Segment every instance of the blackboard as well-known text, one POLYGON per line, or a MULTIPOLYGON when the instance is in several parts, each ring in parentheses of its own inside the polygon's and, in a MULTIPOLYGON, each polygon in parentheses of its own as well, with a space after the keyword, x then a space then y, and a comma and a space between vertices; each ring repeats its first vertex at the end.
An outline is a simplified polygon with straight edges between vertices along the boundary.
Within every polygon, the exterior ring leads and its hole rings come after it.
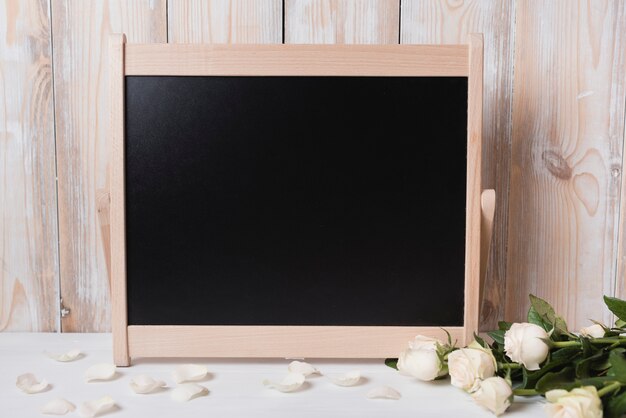
POLYGON ((463 326, 466 210, 466 177, 468 77, 372 77, 216 76, 204 77, 156 76, 125 76, 125 155, 126 273, 128 325, 288 325, 463 326))

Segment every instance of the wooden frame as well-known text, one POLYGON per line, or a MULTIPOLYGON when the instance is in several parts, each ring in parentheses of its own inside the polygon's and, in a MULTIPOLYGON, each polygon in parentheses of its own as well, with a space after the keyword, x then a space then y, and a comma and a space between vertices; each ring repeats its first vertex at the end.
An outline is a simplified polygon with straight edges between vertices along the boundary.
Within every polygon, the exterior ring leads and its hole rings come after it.
POLYGON ((184 76, 239 75, 431 76, 468 76, 468 118, 465 283, 464 326, 446 328, 459 344, 467 344, 478 329, 479 301, 484 262, 489 246, 493 213, 493 193, 481 194, 481 157, 483 50, 482 35, 471 35, 466 45, 241 45, 126 44, 124 34, 110 36, 111 156, 111 258, 112 320, 114 363, 119 366, 128 366, 133 357, 325 357, 380 358, 396 356, 416 334, 442 338, 446 336, 440 327, 273 326, 127 326, 124 177, 124 75, 180 75, 184 76), (486 210, 481 212, 481 199, 486 210))

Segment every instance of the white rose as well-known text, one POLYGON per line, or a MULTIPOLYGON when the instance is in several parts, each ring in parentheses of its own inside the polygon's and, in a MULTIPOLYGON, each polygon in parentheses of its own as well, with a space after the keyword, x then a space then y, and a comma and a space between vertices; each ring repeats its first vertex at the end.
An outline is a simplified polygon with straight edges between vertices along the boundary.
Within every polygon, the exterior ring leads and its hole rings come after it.
POLYGON ((501 377, 491 377, 482 381, 479 388, 471 395, 478 404, 486 408, 498 416, 504 413, 511 404, 513 396, 513 392, 510 384, 506 380, 501 377))
POLYGON ((441 341, 433 338, 428 337, 421 335, 417 335, 414 340, 408 343, 410 349, 436 349, 438 344, 442 345, 441 341))
POLYGON ((441 361, 437 353, 436 349, 432 348, 414 349, 409 348, 400 354, 397 365, 399 371, 403 374, 412 376, 424 381, 431 381, 447 373, 447 367, 441 361))
POLYGON ((538 370, 540 365, 547 357, 549 350, 549 346, 541 339, 546 339, 549 337, 546 331, 538 325, 527 323, 514 323, 511 327, 505 334, 505 351, 508 357, 515 362, 521 363, 529 370, 538 370))
POLYGON ((451 384, 470 392, 474 392, 479 386, 481 380, 491 377, 495 374, 496 368, 493 361, 493 357, 482 350, 470 348, 463 348, 454 351, 448 355, 448 363, 449 373, 451 377, 451 384))
POLYGON ((403 374, 415 377, 424 381, 430 381, 447 374, 447 366, 442 363, 437 353, 437 349, 441 345, 441 341, 428 337, 417 335, 414 340, 408 343, 409 348, 399 355, 397 366, 399 371, 403 374))
POLYGON ((477 349, 482 351, 486 353, 491 359, 493 363, 495 371, 496 369, 497 371, 497 361, 492 352, 491 349, 483 347, 482 345, 475 340, 470 344, 469 344, 467 348, 477 349))
POLYGON ((593 338, 600 338, 604 337, 605 331, 603 327, 602 326, 598 324, 594 324, 594 325, 580 329, 580 334, 583 336, 593 338))
POLYGON ((550 403, 544 407, 549 418, 602 418, 603 414, 602 409, 602 403, 594 386, 586 386, 568 391, 560 389, 552 390, 546 392, 545 397, 550 403))

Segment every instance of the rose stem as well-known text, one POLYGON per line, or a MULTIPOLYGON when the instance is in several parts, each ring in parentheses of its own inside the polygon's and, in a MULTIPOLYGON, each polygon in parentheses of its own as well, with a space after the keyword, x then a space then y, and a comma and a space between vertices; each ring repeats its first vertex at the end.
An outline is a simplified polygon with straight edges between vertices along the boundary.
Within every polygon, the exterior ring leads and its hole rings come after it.
POLYGON ((498 369, 520 369, 522 366, 520 364, 516 363, 498 363, 498 369))
POLYGON ((598 396, 601 397, 609 393, 613 392, 622 386, 623 385, 619 382, 614 382, 598 390, 598 396))
POLYGON ((521 396, 532 396, 539 395, 541 394, 534 389, 516 389, 513 391, 514 395, 521 396))

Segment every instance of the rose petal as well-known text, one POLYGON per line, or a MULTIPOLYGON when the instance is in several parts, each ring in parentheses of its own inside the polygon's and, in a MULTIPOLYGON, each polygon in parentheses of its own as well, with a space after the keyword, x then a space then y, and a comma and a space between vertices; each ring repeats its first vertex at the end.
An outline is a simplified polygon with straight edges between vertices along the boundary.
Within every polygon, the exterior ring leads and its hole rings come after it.
POLYGON ((80 415, 85 418, 91 418, 101 413, 111 409, 115 406, 115 402, 110 396, 106 396, 99 399, 86 402, 82 404, 79 410, 80 415))
POLYGON ((333 383, 339 386, 353 386, 359 383, 361 376, 359 370, 355 370, 346 373, 342 375, 330 376, 332 375, 326 375, 333 383))
POLYGON ((72 361, 76 359, 82 354, 80 350, 78 349, 74 349, 67 352, 59 354, 55 353, 45 352, 46 355, 50 358, 60 362, 68 362, 72 361))
POLYGON ((111 380, 115 376, 116 372, 116 366, 112 364, 103 363, 92 366, 86 371, 85 376, 87 382, 96 381, 102 381, 111 380))
POLYGON ((188 401, 197 397, 204 396, 208 395, 209 392, 207 388, 201 385, 193 383, 186 383, 178 386, 172 391, 171 398, 174 400, 181 402, 188 401))
POLYGON ((288 370, 293 373, 299 373, 304 375, 305 377, 314 374, 321 374, 315 367, 308 363, 304 362, 297 361, 293 361, 288 365, 288 370))
POLYGON ((19 375, 16 382, 16 386, 25 393, 29 394, 33 394, 41 392, 45 390, 48 386, 47 380, 38 381, 36 377, 31 373, 19 375))
POLYGON ((75 405, 68 401, 62 398, 58 398, 51 401, 45 404, 41 409, 41 414, 56 415, 64 415, 75 410, 75 405))
POLYGON ((383 387, 378 387, 371 390, 366 394, 367 398, 372 399, 388 399, 397 400, 401 398, 401 394, 396 390, 390 387, 386 386, 381 386, 383 387))
POLYGON ((286 392, 284 393, 292 392, 296 390, 302 386, 305 380, 305 376, 301 373, 289 372, 286 377, 279 382, 275 382, 265 379, 263 382, 264 385, 271 389, 275 389, 281 392, 286 392))
POLYGON ((174 370, 173 374, 173 378, 176 383, 181 383, 191 381, 197 381, 205 378, 208 373, 206 366, 195 364, 184 364, 179 366, 174 370))
POLYGON ((159 388, 165 387, 166 385, 164 381, 156 380, 149 376, 145 375, 138 375, 132 378, 129 385, 134 392, 138 394, 147 394, 152 392, 159 388))

